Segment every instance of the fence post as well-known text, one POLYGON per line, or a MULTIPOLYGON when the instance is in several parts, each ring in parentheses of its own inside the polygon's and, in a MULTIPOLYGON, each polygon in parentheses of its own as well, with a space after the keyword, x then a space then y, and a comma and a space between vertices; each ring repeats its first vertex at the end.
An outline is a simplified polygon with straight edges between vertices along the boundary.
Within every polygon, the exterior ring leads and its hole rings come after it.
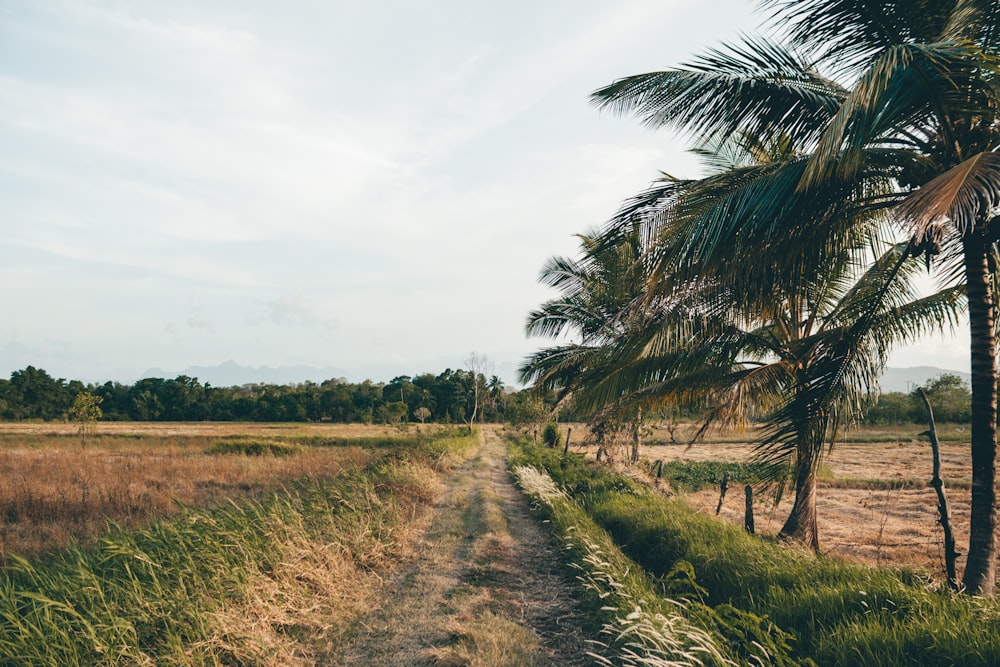
POLYGON ((745 506, 744 527, 745 531, 751 534, 755 533, 753 509, 753 489, 751 485, 745 485, 745 506))
POLYGON ((720 495, 715 515, 717 516, 720 514, 722 505, 727 491, 730 478, 730 472, 726 471, 722 479, 720 486, 720 495))

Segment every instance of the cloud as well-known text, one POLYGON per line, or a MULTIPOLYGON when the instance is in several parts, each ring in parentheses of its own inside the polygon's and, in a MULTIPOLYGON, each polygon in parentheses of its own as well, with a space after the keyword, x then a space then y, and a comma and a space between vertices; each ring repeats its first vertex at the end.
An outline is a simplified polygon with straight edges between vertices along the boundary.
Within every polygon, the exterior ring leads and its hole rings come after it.
POLYGON ((320 313, 313 305, 310 299, 301 293, 288 293, 262 303, 267 312, 266 319, 272 324, 283 327, 290 326, 303 326, 328 330, 338 328, 335 320, 320 313))

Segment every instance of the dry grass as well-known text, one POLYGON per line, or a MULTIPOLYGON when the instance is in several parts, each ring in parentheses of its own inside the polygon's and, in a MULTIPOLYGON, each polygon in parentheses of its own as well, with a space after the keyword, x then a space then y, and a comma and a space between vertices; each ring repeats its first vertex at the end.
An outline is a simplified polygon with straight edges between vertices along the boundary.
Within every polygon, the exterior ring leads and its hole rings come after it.
POLYGON ((151 518, 172 514, 180 504, 191 506, 211 505, 228 498, 257 498, 295 479, 330 479, 346 469, 364 465, 372 456, 373 450, 357 447, 303 447, 291 456, 208 455, 205 451, 221 437, 242 436, 290 439, 315 436, 353 438, 400 433, 395 429, 354 425, 162 424, 115 423, 98 425, 98 435, 89 438, 86 449, 81 446, 73 426, 57 424, 0 424, 0 555, 17 554, 31 556, 68 545, 72 540, 87 541, 106 529, 108 520, 127 527, 144 526, 151 518))

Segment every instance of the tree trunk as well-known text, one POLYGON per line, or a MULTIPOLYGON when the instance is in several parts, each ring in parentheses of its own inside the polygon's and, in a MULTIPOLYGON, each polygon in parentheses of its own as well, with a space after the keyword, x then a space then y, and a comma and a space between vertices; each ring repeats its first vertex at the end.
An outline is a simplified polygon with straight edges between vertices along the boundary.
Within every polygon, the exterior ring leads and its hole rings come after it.
POLYGON ((994 595, 995 575, 995 540, 996 520, 994 479, 995 475, 997 401, 996 345, 994 338, 994 316, 989 282, 987 252, 988 246, 978 226, 964 238, 964 253, 971 339, 970 343, 972 408, 971 432, 972 481, 969 549, 963 581, 967 593, 989 597, 994 595))
POLYGON ((955 541, 950 522, 950 513, 944 488, 943 480, 940 476, 940 453, 933 410, 924 388, 917 388, 928 413, 929 430, 926 432, 929 438, 932 450, 932 478, 929 486, 935 489, 938 500, 939 522, 942 527, 944 535, 944 551, 947 581, 952 588, 958 590, 956 563, 958 555, 955 546, 955 541))
POLYGON ((641 440, 642 416, 642 410, 640 406, 637 411, 637 415, 633 424, 632 435, 632 449, 630 459, 631 463, 637 463, 639 459, 641 440))
POLYGON ((779 537, 798 541, 809 544, 813 551, 819 553, 819 548, 816 508, 816 485, 811 453, 800 444, 796 459, 795 482, 795 498, 793 507, 784 525, 779 533, 779 537))

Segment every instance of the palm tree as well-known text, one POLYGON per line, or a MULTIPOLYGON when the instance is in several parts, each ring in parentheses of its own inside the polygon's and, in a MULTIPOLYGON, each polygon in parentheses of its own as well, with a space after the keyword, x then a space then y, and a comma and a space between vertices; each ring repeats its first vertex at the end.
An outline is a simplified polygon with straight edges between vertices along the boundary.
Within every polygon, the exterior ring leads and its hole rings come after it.
MULTIPOLYGON (((995 543, 996 369, 995 324, 997 237, 996 210, 1000 204, 1000 143, 997 35, 1000 5, 979 0, 920 2, 857 0, 771 0, 764 2, 791 41, 792 50, 754 39, 727 51, 716 51, 686 67, 624 79, 594 93, 598 104, 640 115, 648 124, 681 127, 703 142, 741 133, 766 141, 785 134, 810 147, 810 155, 790 190, 793 201, 870 182, 879 172, 892 187, 867 194, 863 188, 846 197, 848 215, 808 220, 808 229, 792 226, 785 215, 767 215, 783 207, 773 196, 746 197, 715 220, 712 234, 688 243, 687 263, 714 270, 758 244, 770 249, 784 247, 793 258, 802 247, 835 248, 844 244, 856 222, 848 210, 890 212, 911 240, 912 254, 925 253, 955 285, 964 285, 968 293, 973 405, 971 457, 973 473, 969 552, 963 582, 969 592, 992 596, 995 582, 995 543)), ((784 273, 789 268, 779 261, 774 270, 784 273)))
POLYGON ((536 379, 543 383, 560 381, 577 392, 577 399, 615 415, 642 408, 653 409, 667 404, 696 401, 709 408, 703 429, 715 422, 742 424, 764 417, 769 427, 757 446, 757 459, 767 464, 771 481, 793 480, 794 503, 780 535, 809 543, 818 552, 815 477, 825 449, 833 444, 839 425, 856 418, 877 392, 877 381, 891 345, 927 332, 942 322, 954 322, 963 302, 961 289, 953 288, 925 298, 917 298, 910 280, 919 268, 905 243, 894 246, 861 273, 849 256, 827 267, 813 282, 772 294, 772 303, 765 308, 747 307, 739 292, 713 284, 672 300, 659 299, 654 307, 638 295, 625 308, 642 304, 644 326, 571 348, 552 348, 539 352, 525 370, 537 370, 536 379))
MULTIPOLYGON (((633 306, 636 300, 642 298, 648 282, 641 229, 637 226, 625 234, 619 228, 617 238, 612 242, 597 233, 580 235, 582 257, 578 260, 557 257, 550 259, 540 274, 541 282, 560 290, 560 297, 550 300, 529 315, 526 328, 527 334, 554 338, 576 335, 580 341, 543 349, 528 358, 519 369, 521 383, 533 382, 538 387, 557 390, 557 406, 576 392, 586 392, 593 383, 593 377, 612 367, 615 351, 639 326, 635 316, 644 317, 633 306)), ((637 401, 626 404, 618 404, 595 415, 590 421, 591 431, 611 438, 624 430, 631 438, 633 462, 638 459, 644 408, 637 401)), ((598 435, 599 446, 605 447, 604 436, 598 435)))
MULTIPOLYGON (((810 267, 808 280, 800 282, 748 278, 752 270, 727 283, 724 276, 677 279, 680 270, 663 275, 678 252, 669 241, 688 238, 691 215, 677 214, 716 197, 728 198, 746 171, 731 163, 726 173, 681 185, 671 179, 628 203, 605 236, 582 236, 583 259, 551 259, 541 278, 564 293, 529 316, 528 332, 556 338, 570 327, 580 336, 580 342, 540 350, 522 366, 522 380, 574 393, 586 406, 600 409, 599 420, 638 425, 643 411, 693 400, 713 406, 706 422, 742 423, 764 416, 771 425, 757 452, 776 480, 791 475, 796 499, 781 534, 819 547, 815 505, 815 476, 826 444, 832 444, 839 422, 853 418, 877 389, 877 380, 891 344, 913 337, 943 322, 953 322, 961 303, 961 289, 950 289, 924 299, 917 298, 910 280, 918 268, 908 244, 895 245, 861 272, 863 248, 855 247, 810 267)), ((759 161, 776 154, 758 150, 759 161)))

